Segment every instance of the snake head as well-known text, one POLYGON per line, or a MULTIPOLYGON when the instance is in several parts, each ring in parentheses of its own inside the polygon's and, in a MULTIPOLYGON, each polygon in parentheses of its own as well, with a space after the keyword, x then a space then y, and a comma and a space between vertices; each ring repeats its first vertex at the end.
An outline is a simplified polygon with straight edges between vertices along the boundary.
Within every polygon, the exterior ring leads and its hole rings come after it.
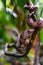
POLYGON ((27 5, 27 3, 24 7, 24 9, 30 10, 30 11, 35 13, 37 11, 38 7, 35 5, 31 6, 33 5, 27 5))

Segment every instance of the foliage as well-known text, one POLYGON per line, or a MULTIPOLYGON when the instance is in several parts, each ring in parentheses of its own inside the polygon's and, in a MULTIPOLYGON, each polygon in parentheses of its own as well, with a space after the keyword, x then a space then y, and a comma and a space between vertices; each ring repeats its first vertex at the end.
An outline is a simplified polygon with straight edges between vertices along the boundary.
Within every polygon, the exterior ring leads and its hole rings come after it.
MULTIPOLYGON (((15 42, 15 40, 16 39, 13 33, 12 30, 16 30, 19 33, 19 36, 21 32, 29 28, 28 25, 26 24, 25 17, 26 17, 26 15, 28 14, 28 11, 27 10, 25 11, 25 9, 23 8, 26 2, 26 0, 9 0, 9 1, 8 0, 0 0, 0 44, 2 43, 2 45, 6 43, 12 43, 12 42, 15 42), (6 12, 6 8, 8 7, 11 9, 15 12, 15 14, 17 14, 18 17, 15 18, 15 17, 13 17, 12 15, 6 12), (10 29, 8 30, 8 29, 10 29), (9 31, 10 30, 10 31, 9 31), (3 41, 2 41, 3 40, 3 41)), ((33 3, 36 4, 38 6, 38 11, 37 11, 36 16, 37 16, 37 18, 39 18, 42 17, 43 18, 43 0, 31 0, 33 4, 33 3)), ((41 32, 40 32, 40 40, 43 45, 43 29, 41 30, 41 32)))

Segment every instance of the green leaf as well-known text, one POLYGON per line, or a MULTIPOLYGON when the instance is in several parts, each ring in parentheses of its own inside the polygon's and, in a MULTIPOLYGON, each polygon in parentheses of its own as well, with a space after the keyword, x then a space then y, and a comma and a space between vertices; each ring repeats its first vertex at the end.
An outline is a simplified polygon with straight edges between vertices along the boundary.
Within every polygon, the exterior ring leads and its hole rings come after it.
POLYGON ((3 3, 6 8, 6 0, 2 0, 3 3))
POLYGON ((40 0, 40 3, 43 3, 43 0, 40 0))
POLYGON ((43 45, 43 28, 40 32, 40 40, 43 45))

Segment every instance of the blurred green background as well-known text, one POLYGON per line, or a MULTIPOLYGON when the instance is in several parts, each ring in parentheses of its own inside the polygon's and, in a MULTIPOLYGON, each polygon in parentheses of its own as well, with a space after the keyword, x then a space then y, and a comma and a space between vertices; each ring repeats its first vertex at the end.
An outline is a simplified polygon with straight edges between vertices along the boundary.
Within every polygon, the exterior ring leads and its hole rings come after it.
MULTIPOLYGON (((29 27, 26 23, 25 18, 28 13, 28 11, 23 8, 26 3, 26 0, 0 0, 0 65, 10 65, 10 63, 9 62, 5 62, 9 59, 10 60, 8 57, 4 56, 4 50, 3 52, 4 46, 6 43, 10 43, 15 42, 15 38, 16 39, 13 32, 12 31, 16 30, 19 34, 23 31, 29 28, 29 27), (14 15, 14 17, 9 13, 6 12, 6 9, 7 7, 11 9, 17 16, 16 18, 14 15), (4 60, 4 58, 5 58, 5 59, 4 60), (6 58, 7 58, 7 59, 6 60, 6 58)), ((38 6, 38 10, 36 14, 37 18, 38 18, 42 17, 43 19, 43 0, 31 0, 32 3, 37 5, 38 6)), ((43 46, 43 28, 40 32, 40 42, 43 46)), ((20 60, 26 61, 24 59, 24 58, 20 60)), ((13 59, 12 57, 11 59, 13 59)))

